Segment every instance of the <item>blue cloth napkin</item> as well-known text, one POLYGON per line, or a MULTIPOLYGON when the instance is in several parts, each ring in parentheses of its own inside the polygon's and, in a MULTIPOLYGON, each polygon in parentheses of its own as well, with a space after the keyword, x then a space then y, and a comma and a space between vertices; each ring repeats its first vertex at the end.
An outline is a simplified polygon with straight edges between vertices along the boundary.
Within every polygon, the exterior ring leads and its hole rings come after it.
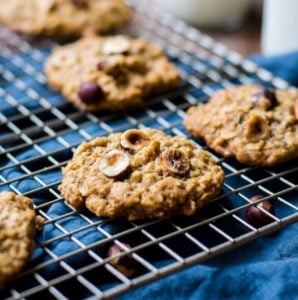
POLYGON ((298 86, 298 54, 297 52, 293 52, 288 54, 272 57, 268 57, 257 55, 252 56, 251 59, 253 61, 262 67, 269 70, 270 71, 277 76, 281 77, 282 78, 290 83, 295 86, 298 86))
MULTIPOLYGON (((298 299, 298 223, 289 226, 281 231, 256 240, 237 249, 200 264, 191 267, 175 274, 143 287, 135 289, 124 296, 120 299, 192 299, 196 300, 217 299, 258 299, 262 300, 267 299, 280 299, 287 300, 298 299)), ((298 51, 282 56, 270 57, 256 56, 250 57, 254 62, 294 85, 298 86, 298 51)))

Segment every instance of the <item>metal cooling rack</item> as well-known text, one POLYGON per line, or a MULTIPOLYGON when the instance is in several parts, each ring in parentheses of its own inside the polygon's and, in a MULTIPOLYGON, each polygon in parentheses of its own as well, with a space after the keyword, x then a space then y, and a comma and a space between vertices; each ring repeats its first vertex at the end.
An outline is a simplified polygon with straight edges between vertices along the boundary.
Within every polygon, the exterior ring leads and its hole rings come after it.
MULTIPOLYGON (((134 288, 225 252, 285 226, 298 220, 298 201, 297 197, 298 171, 297 162, 287 163, 271 169, 263 169, 244 166, 233 160, 226 160, 213 154, 225 171, 225 182, 222 194, 196 216, 186 218, 180 217, 160 221, 134 222, 96 218, 86 211, 78 212, 64 202, 57 189, 61 179, 61 169, 71 157, 73 149, 81 142, 97 136, 134 127, 148 126, 164 130, 168 133, 189 136, 181 124, 188 106, 204 102, 218 89, 237 84, 256 82, 265 85, 293 89, 285 82, 265 71, 196 30, 173 18, 144 5, 139 1, 130 1, 135 9, 134 19, 124 32, 136 36, 143 37, 164 48, 169 57, 183 73, 184 83, 178 90, 147 101, 145 109, 125 115, 85 113, 65 101, 62 97, 47 87, 43 73, 43 63, 55 44, 49 40, 29 41, 1 26, 0 31, 0 190, 10 190, 31 197, 34 201, 37 212, 46 219, 43 231, 37 239, 37 247, 33 257, 26 269, 0 296, 5 299, 39 299, 43 297, 66 299, 74 295, 78 298, 97 298, 118 296, 134 288), (255 194, 262 194, 273 201, 277 215, 268 214, 272 219, 272 223, 258 229, 247 223, 243 216, 244 210, 251 205, 250 197, 255 194), (114 268, 106 254, 108 247, 115 242, 125 251, 123 255, 130 253, 139 266, 138 271, 132 278, 128 278, 114 268)), ((200 147, 207 148, 200 140, 195 140, 200 147)))

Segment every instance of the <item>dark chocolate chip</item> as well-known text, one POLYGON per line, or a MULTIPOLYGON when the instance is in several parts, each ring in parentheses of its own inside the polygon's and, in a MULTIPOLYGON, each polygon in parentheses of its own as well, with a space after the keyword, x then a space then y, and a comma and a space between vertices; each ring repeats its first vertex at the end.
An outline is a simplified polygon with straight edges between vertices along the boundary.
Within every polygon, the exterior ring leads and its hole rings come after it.
POLYGON ((277 105, 278 103, 278 102, 275 91, 271 89, 263 89, 263 93, 266 98, 270 100, 273 105, 277 105))
POLYGON ((83 82, 79 87, 78 95, 83 102, 87 104, 93 104, 97 102, 98 102, 104 98, 104 94, 103 91, 96 83, 92 82, 83 82))

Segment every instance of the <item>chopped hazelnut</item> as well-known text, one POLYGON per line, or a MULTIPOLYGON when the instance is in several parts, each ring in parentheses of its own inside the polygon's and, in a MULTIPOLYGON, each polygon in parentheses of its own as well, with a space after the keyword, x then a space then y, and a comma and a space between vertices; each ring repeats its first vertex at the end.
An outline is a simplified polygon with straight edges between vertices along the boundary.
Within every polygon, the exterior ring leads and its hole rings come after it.
POLYGON ((106 60, 102 60, 98 62, 97 65, 97 70, 102 71, 100 70, 104 70, 108 65, 108 62, 106 60))
POLYGON ((290 113, 293 115, 296 120, 298 120, 298 100, 295 100, 295 101, 292 105, 290 109, 290 113))
POLYGON ((190 167, 190 163, 189 161, 180 150, 175 150, 170 149, 163 151, 161 154, 161 158, 163 166, 166 170, 172 173, 182 175, 189 171, 190 167))
POLYGON ((130 160, 128 155, 120 150, 114 149, 104 154, 100 162, 99 166, 99 170, 105 175, 112 178, 115 177, 122 175, 128 169, 130 164, 130 160))
POLYGON ((132 130, 128 130, 121 135, 121 139, 120 142, 121 146, 125 149, 135 150, 139 150, 148 145, 149 145, 150 141, 150 137, 141 131, 136 129, 130 129, 132 130))
POLYGON ((266 120, 262 117, 258 115, 253 115, 248 118, 248 119, 244 124, 244 134, 247 139, 251 141, 257 141, 262 138, 266 137, 268 133, 268 126, 266 120))
POLYGON ((79 8, 83 8, 86 7, 86 0, 71 0, 71 1, 73 4, 74 5, 79 8))
MULTIPOLYGON (((122 256, 112 259, 110 263, 122 273, 128 277, 130 277, 135 273, 136 269, 136 262, 131 255, 127 254, 129 255, 122 256)), ((108 250, 108 254, 107 252, 108 257, 112 257, 124 252, 125 251, 116 244, 113 244, 108 250)), ((126 246, 129 248, 128 244, 126 246)))
POLYGON ((102 52, 105 54, 122 54, 127 52, 130 48, 130 43, 128 39, 122 36, 118 36, 117 38, 109 39, 103 42, 102 48, 102 52))

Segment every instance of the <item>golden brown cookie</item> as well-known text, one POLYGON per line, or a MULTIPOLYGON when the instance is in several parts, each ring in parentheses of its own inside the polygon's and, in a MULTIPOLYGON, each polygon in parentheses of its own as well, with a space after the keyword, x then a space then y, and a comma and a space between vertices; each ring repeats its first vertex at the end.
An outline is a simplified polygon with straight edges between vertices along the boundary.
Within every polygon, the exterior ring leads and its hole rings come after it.
POLYGON ((224 173, 208 153, 197 148, 193 142, 183 137, 171 137, 160 131, 151 129, 132 129, 122 133, 111 134, 107 137, 99 137, 89 142, 82 143, 76 151, 72 159, 63 171, 64 178, 60 187, 60 191, 64 196, 66 201, 77 208, 85 207, 98 216, 115 218, 122 217, 131 220, 149 218, 164 218, 174 215, 192 215, 220 192, 224 178, 224 173))
POLYGON ((124 36, 102 37, 91 36, 80 40, 72 44, 61 47, 56 49, 47 62, 45 70, 49 85, 63 94, 67 99, 83 109, 89 111, 131 109, 141 104, 145 98, 178 86, 180 82, 180 75, 174 66, 167 59, 162 51, 149 43, 142 40, 129 38, 124 36))
POLYGON ((298 94, 280 90, 265 89, 255 85, 247 85, 232 88, 215 93, 207 104, 190 108, 184 122, 186 128, 193 136, 203 138, 209 147, 225 157, 235 157, 239 162, 250 165, 262 166, 269 167, 289 160, 298 157, 298 94))
POLYGON ((34 210, 32 201, 28 198, 8 192, 2 192, 0 195, 0 289, 13 278, 16 274, 22 270, 30 258, 34 248, 34 238, 37 230, 41 229, 43 218, 37 216, 34 210))
POLYGON ((0 23, 4 24, 15 30, 32 35, 44 35, 58 37, 79 36, 87 30, 92 30, 99 33, 103 33, 121 26, 130 17, 130 10, 125 4, 123 0, 8 0, 0 0, 0 23))

